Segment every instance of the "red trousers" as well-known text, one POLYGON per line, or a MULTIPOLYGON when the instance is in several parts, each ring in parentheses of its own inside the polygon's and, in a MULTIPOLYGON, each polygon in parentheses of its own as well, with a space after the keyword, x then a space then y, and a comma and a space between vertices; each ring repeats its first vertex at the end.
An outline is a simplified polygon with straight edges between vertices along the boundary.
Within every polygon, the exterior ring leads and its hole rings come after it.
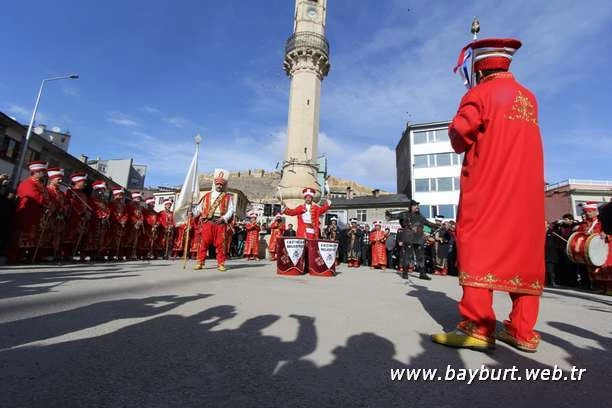
MULTIPOLYGON (((496 323, 496 318, 493 308, 493 291, 485 288, 479 288, 467 286, 463 286, 463 296, 459 304, 459 312, 464 320, 457 326, 460 330, 475 337, 490 341, 493 339, 496 323)), ((508 319, 504 321, 504 325, 509 334, 516 338, 521 344, 538 346, 540 336, 534 329, 538 316, 540 296, 515 293, 509 293, 512 300, 512 310, 508 319)))
POLYGON ((219 265, 223 265, 225 263, 226 257, 225 251, 226 247, 225 243, 226 239, 226 224, 216 224, 213 222, 209 221, 202 224, 201 231, 201 239, 197 255, 198 262, 204 264, 207 252, 210 245, 214 245, 216 252, 216 258, 219 265))

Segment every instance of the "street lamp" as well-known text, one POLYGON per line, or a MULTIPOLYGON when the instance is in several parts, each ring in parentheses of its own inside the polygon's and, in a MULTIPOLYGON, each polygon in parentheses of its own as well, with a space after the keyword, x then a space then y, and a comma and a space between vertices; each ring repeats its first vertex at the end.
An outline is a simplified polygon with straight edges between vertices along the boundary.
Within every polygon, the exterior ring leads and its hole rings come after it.
POLYGON ((28 128, 22 148, 20 154, 18 162, 16 166, 13 170, 12 179, 14 189, 19 183, 21 175, 22 170, 24 163, 31 134, 33 125, 37 111, 43 89, 46 82, 65 79, 78 79, 79 75, 74 74, 72 75, 64 76, 47 78, 43 80, 40 86, 34 108, 28 128))

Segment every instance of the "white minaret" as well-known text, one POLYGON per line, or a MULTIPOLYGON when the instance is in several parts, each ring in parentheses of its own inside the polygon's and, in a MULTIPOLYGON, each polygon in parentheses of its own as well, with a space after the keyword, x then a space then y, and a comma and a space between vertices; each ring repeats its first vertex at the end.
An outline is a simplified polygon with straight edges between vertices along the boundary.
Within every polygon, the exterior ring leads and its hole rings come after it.
POLYGON ((316 162, 319 125, 321 82, 330 70, 329 53, 329 44, 325 37, 326 0, 296 0, 293 35, 287 40, 285 48, 284 68, 291 81, 289 103, 286 155, 282 170, 282 178, 279 187, 279 196, 290 208, 303 202, 302 191, 304 187, 316 188, 320 194, 323 186, 319 186, 316 179, 317 167, 316 162))

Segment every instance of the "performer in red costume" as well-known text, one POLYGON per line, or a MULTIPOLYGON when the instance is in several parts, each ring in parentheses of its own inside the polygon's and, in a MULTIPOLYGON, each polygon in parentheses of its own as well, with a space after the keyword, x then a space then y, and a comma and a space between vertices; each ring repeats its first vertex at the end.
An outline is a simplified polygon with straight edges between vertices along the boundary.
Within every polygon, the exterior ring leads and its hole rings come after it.
POLYGON ((257 222, 257 214, 253 212, 250 212, 247 214, 250 219, 245 226, 246 232, 244 255, 248 260, 258 260, 259 254, 259 236, 260 228, 257 222))
POLYGON ((164 210, 158 213, 158 221, 160 226, 160 230, 158 236, 158 246, 161 250, 161 257, 164 259, 168 259, 173 249, 175 226, 173 211, 171 209, 173 205, 173 201, 170 199, 163 200, 164 210))
POLYGON ((48 233, 45 234, 43 248, 47 259, 52 260, 58 259, 61 255, 61 248, 62 236, 65 229, 65 224, 66 208, 64 192, 60 190, 60 186, 63 180, 64 174, 64 170, 60 168, 48 168, 47 172, 48 182, 47 189, 51 206, 52 212, 49 219, 48 233))
POLYGON ((604 234, 602 223, 601 224, 599 217, 599 212, 598 203, 593 201, 587 201, 582 207, 585 218, 584 222, 575 227, 577 231, 584 232, 588 234, 600 234, 607 241, 609 250, 606 262, 600 267, 587 266, 587 268, 591 282, 598 285, 603 289, 605 294, 612 294, 612 236, 604 234))
POLYGON ((519 40, 490 38, 473 41, 462 50, 456 69, 460 69, 469 90, 464 96, 449 128, 449 136, 455 153, 465 153, 461 174, 461 188, 456 233, 458 256, 459 282, 463 287, 463 296, 458 306, 462 319, 455 332, 432 335, 432 341, 446 345, 481 349, 494 348, 495 337, 523 351, 536 352, 541 337, 534 331, 544 282, 545 268, 544 258, 545 234, 543 156, 536 99, 532 92, 520 84, 508 70, 512 57, 521 44, 519 40), (492 306, 493 290, 508 292, 512 300, 512 310, 503 330, 495 335, 496 317, 492 306), (515 239, 517 223, 509 214, 530 214, 520 222, 521 240, 515 239))
POLYGON ((373 223, 374 229, 369 236, 371 247, 371 269, 378 268, 384 270, 386 269, 387 263, 386 242, 387 238, 386 232, 382 230, 382 221, 374 221, 373 223))
POLYGON ((269 251, 271 255, 271 260, 276 261, 276 249, 277 239, 283 236, 285 228, 281 213, 276 213, 274 221, 270 224, 271 233, 268 248, 269 246, 269 251))
POLYGON ((214 245, 216 254, 217 264, 218 271, 227 271, 225 264, 226 258, 226 233, 227 225, 230 221, 234 213, 234 206, 231 194, 226 191, 229 174, 229 172, 223 169, 215 169, 213 175, 213 189, 203 195, 199 202, 194 215, 199 215, 201 228, 200 235, 200 243, 197 255, 197 263, 194 269, 197 270, 202 269, 205 263, 206 254, 210 245, 214 245))
POLYGON ((111 216, 110 219, 110 231, 108 235, 108 245, 110 253, 110 257, 115 258, 118 260, 122 259, 129 254, 125 250, 128 232, 127 229, 128 216, 127 209, 125 202, 125 192, 122 187, 112 188, 112 200, 109 206, 111 216))
POLYGON ((16 239, 13 244, 9 257, 9 262, 13 263, 21 261, 26 256, 32 257, 35 250, 40 240, 42 229, 44 222, 48 223, 50 203, 47 189, 43 183, 43 180, 47 173, 47 163, 40 161, 33 161, 28 164, 30 172, 30 177, 20 182, 17 189, 17 194, 18 202, 15 217, 15 235, 16 239))
POLYGON ((63 240, 64 256, 75 258, 82 260, 86 254, 81 254, 81 250, 84 246, 87 240, 87 236, 91 215, 91 208, 88 203, 88 198, 84 191, 87 180, 87 175, 83 172, 76 172, 71 175, 72 188, 66 191, 65 198, 67 204, 68 210, 66 229, 63 240))
POLYGON ((142 194, 138 192, 131 193, 132 201, 127 203, 126 208, 128 216, 127 235, 125 243, 125 248, 126 252, 131 259, 139 259, 142 255, 140 248, 141 248, 141 241, 143 238, 144 220, 141 203, 142 201, 142 194))
POLYGON ((87 241, 83 248, 92 259, 100 258, 103 259, 109 255, 108 242, 108 235, 110 227, 110 218, 111 212, 106 201, 106 196, 107 186, 104 181, 100 180, 92 183, 93 192, 88 202, 93 211, 93 216, 90 222, 87 237, 87 241))
POLYGON ((158 213, 154 210, 155 204, 155 197, 147 197, 145 200, 146 207, 142 210, 143 214, 143 238, 141 242, 141 253, 148 258, 151 259, 155 258, 155 245, 159 231, 158 213))
POLYGON ((316 239, 320 238, 320 230, 319 226, 320 222, 319 218, 330 208, 331 202, 327 196, 325 202, 322 206, 320 206, 312 202, 316 192, 311 188, 305 188, 302 190, 305 202, 297 207, 292 209, 285 207, 283 202, 283 214, 291 216, 297 216, 298 222, 297 234, 295 235, 299 238, 316 239))

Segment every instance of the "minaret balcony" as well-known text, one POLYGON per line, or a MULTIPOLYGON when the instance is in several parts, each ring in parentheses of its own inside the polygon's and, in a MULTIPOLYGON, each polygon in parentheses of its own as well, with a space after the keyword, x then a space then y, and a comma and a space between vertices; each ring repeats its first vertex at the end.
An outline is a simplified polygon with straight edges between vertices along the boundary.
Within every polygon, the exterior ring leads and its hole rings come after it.
POLYGON ((294 33, 286 42, 285 49, 286 55, 300 48, 310 49, 321 52, 326 58, 329 58, 329 43, 323 35, 314 32, 304 31, 294 33))

